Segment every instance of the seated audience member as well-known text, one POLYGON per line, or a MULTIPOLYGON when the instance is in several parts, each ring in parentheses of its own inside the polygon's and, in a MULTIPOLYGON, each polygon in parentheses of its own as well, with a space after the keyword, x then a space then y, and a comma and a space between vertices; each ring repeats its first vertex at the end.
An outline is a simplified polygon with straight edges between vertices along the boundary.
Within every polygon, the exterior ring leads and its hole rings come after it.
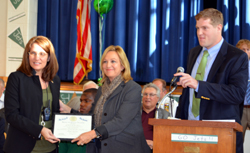
POLYGON ((4 80, 0 78, 0 109, 4 108, 4 93, 3 93, 5 89, 5 84, 4 80))
MULTIPOLYGON (((170 98, 168 97, 167 96, 161 104, 160 108, 164 109, 170 113, 171 115, 169 116, 174 117, 175 117, 176 111, 178 106, 178 102, 173 99, 171 99, 172 102, 170 107, 170 98), (172 111, 170 110, 173 110, 173 113, 171 113, 172 111), (172 105, 172 109, 171 107, 172 105)), ((157 78, 153 80, 152 83, 156 85, 160 90, 160 97, 159 104, 163 98, 167 93, 166 85, 166 81, 162 79, 157 78)))
MULTIPOLYGON (((67 103, 68 106, 72 108, 74 107, 74 109, 79 111, 80 107, 80 102, 81 104, 80 99, 80 98, 81 97, 77 96, 73 98, 67 103)), ((90 81, 86 82, 83 86, 83 92, 88 89, 93 88, 98 89, 99 86, 94 82, 93 81, 90 81)))
POLYGON ((0 153, 4 153, 3 148, 5 141, 4 131, 5 125, 5 121, 1 116, 0 119, 0 153))
MULTIPOLYGON (((76 143, 72 143, 69 141, 61 141, 59 144, 59 153, 85 153, 86 151, 86 145, 82 146, 78 146, 76 143)), ((65 104, 72 108, 75 110, 79 110, 80 108, 81 101, 80 103, 79 99, 81 98, 77 99, 73 100, 75 101, 71 101, 70 105, 68 105, 70 103, 65 104)))
POLYGON ((5 108, 1 108, 3 109, 0 109, 0 118, 1 118, 5 121, 5 125, 4 132, 7 134, 9 127, 9 123, 6 121, 5 116, 5 108))
MULTIPOLYGON (((91 89, 86 89, 81 96, 80 101, 81 103, 78 105, 81 107, 72 107, 72 113, 80 114, 79 113, 80 110, 81 115, 82 114, 87 114, 92 115, 94 110, 95 104, 94 99, 96 95, 97 91, 97 89, 95 88, 89 88, 91 89), (77 111, 78 109, 79 111, 77 111)), ((70 141, 68 142, 61 142, 59 145, 59 153, 86 153, 84 152, 90 153, 94 153, 95 151, 95 144, 92 142, 91 142, 86 145, 80 146, 82 145, 77 145, 77 143, 71 143, 70 141)))
POLYGON ((241 120, 241 124, 243 127, 243 133, 242 131, 243 136, 243 140, 244 140, 245 134, 247 127, 250 128, 250 97, 249 99, 250 95, 250 81, 249 83, 250 77, 250 65, 249 61, 250 57, 250 41, 246 39, 241 39, 241 41, 240 39, 236 45, 236 47, 242 50, 247 53, 248 57, 248 71, 249 69, 248 78, 248 84, 246 94, 244 101, 244 105, 243 112, 241 120))
MULTIPOLYGON (((144 134, 145 137, 148 144, 151 149, 153 149, 153 126, 148 124, 148 119, 151 118, 155 118, 156 106, 156 105, 160 98, 160 91, 158 87, 154 84, 152 83, 148 83, 150 84, 144 85, 142 92, 142 115, 141 117, 144 134)), ((158 113, 158 117, 166 119, 171 114, 165 110, 161 108, 159 108, 158 113)))
POLYGON ((80 101, 81 101, 80 108, 80 113, 84 114, 88 114, 92 115, 93 113, 93 112, 95 105, 95 101, 94 101, 97 91, 97 89, 95 88, 92 88, 85 90, 81 96, 80 101))
POLYGON ((3 81, 0 77, 0 117, 4 119, 5 123, 5 133, 7 133, 9 124, 6 122, 5 116, 4 101, 4 93, 3 93, 5 89, 5 84, 4 79, 3 81))
MULTIPOLYGON (((94 111, 96 104, 95 100, 94 100, 97 93, 97 89, 93 88, 92 88, 85 90, 80 99, 81 102, 80 107, 80 113, 85 114, 93 115, 94 113, 94 111)), ((95 143, 91 141, 92 142, 89 142, 86 146, 86 153, 95 153, 96 151, 95 143)), ((71 112, 72 113, 77 113, 77 111, 72 109, 71 112)), ((92 124, 93 128, 94 126, 94 121, 92 124)))

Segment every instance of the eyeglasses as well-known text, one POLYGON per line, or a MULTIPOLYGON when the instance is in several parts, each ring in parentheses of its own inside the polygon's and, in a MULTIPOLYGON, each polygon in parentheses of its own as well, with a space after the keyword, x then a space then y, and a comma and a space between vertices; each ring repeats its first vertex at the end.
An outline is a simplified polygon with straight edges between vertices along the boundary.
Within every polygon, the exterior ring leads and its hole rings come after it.
POLYGON ((157 94, 149 93, 151 94, 147 93, 143 93, 142 95, 143 97, 147 97, 149 94, 149 97, 152 97, 156 95, 157 94))
POLYGON ((35 53, 37 52, 32 51, 28 53, 30 54, 29 55, 32 57, 38 56, 37 55, 38 53, 39 57, 44 57, 48 54, 44 52, 35 53))

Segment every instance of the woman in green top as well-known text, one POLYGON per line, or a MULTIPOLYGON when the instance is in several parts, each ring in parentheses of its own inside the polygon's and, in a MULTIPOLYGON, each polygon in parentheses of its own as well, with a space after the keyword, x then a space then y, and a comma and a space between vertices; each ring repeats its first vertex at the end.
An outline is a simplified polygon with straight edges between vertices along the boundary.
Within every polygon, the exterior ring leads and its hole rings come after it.
POLYGON ((58 70, 58 65, 53 45, 49 39, 43 36, 37 36, 30 39, 25 48, 21 65, 16 72, 11 73, 8 79, 5 97, 5 113, 6 119, 10 124, 7 138, 4 147, 4 151, 7 153, 31 153, 29 152, 38 153, 52 153, 56 152, 56 143, 60 140, 53 135, 51 131, 52 123, 52 114, 59 111, 60 80, 56 74, 58 70))

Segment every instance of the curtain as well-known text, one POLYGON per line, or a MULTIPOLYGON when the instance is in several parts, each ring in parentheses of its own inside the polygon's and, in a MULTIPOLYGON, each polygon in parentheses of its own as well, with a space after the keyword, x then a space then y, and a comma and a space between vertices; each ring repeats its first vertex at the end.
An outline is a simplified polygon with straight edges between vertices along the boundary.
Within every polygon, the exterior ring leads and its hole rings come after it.
POLYGON ((39 0, 38 3, 37 35, 42 35, 48 37, 54 45, 56 55, 58 60, 59 68, 58 75, 60 79, 64 81, 73 80, 73 73, 75 57, 76 53, 77 31, 77 19, 76 21, 77 0, 39 0))
MULTIPOLYGON (((203 0, 125 0, 114 0, 114 5, 110 12, 105 15, 106 18, 103 31, 104 37, 104 43, 103 50, 110 45, 119 45, 124 49, 130 63, 131 73, 134 80, 138 82, 150 82, 156 78, 161 78, 170 82, 174 74, 179 66, 186 67, 187 54, 190 49, 198 44, 195 26, 196 22, 194 16, 203 9, 203 0)), ((38 26, 37 31, 38 35, 43 35, 50 38, 55 47, 60 69, 58 74, 62 81, 73 81, 73 68, 75 56, 76 40, 76 10, 77 0, 67 1, 69 0, 43 0, 38 2, 38 26)), ((88 79, 96 80, 100 77, 99 72, 99 16, 91 4, 91 23, 92 45, 92 56, 93 60, 92 71, 88 74, 88 79)))
POLYGON ((217 1, 217 9, 221 11, 223 13, 224 19, 223 36, 226 41, 233 45, 236 45, 239 40, 242 39, 246 39, 250 40, 250 1, 248 0, 220 0, 222 1, 217 1))

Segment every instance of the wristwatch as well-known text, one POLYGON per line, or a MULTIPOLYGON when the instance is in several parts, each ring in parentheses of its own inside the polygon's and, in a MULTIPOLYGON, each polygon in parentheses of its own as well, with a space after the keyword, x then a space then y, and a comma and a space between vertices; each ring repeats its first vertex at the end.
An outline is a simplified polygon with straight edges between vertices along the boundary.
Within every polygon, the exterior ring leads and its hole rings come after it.
POLYGON ((94 129, 97 136, 96 138, 100 138, 101 136, 101 134, 95 129, 94 129))

